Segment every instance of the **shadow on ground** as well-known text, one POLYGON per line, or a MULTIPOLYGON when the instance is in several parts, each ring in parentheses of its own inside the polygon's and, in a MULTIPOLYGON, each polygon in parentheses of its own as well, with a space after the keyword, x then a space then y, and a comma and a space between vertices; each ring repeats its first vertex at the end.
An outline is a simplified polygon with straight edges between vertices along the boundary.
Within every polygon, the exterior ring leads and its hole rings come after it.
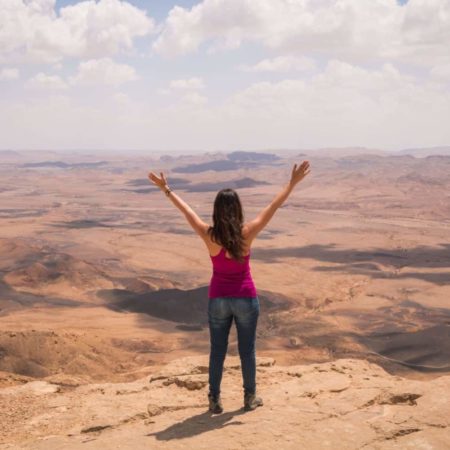
POLYGON ((438 247, 422 246, 411 248, 389 249, 375 248, 371 251, 356 249, 338 249, 333 244, 327 245, 312 245, 301 247, 273 248, 256 248, 252 250, 252 257, 267 262, 277 262, 284 258, 310 259, 337 264, 334 266, 313 268, 317 271, 337 271, 360 274, 376 278, 391 278, 396 279, 415 278, 441 285, 449 284, 450 274, 448 270, 450 266, 450 244, 442 243, 438 247), (415 269, 447 269, 447 272, 423 272, 415 270, 405 271, 410 268, 415 269))
POLYGON ((205 412, 188 418, 178 423, 174 424, 163 430, 146 435, 149 436, 155 436, 156 440, 167 441, 177 439, 189 438, 212 430, 224 428, 230 426, 238 426, 244 423, 238 420, 232 421, 230 420, 247 412, 242 408, 234 411, 226 412, 217 415, 213 415, 209 412, 205 412))
MULTIPOLYGON (((207 310, 208 308, 208 285, 193 289, 185 290, 175 288, 171 289, 161 289, 157 291, 151 291, 140 293, 125 289, 109 289, 97 291, 97 296, 105 301, 108 308, 118 311, 127 311, 145 314, 158 318, 175 322, 185 325, 191 325, 196 326, 195 330, 197 331, 199 326, 202 327, 208 324, 207 310)), ((291 303, 289 299, 279 294, 261 292, 257 295, 260 301, 261 313, 262 317, 265 313, 287 309, 291 303)))

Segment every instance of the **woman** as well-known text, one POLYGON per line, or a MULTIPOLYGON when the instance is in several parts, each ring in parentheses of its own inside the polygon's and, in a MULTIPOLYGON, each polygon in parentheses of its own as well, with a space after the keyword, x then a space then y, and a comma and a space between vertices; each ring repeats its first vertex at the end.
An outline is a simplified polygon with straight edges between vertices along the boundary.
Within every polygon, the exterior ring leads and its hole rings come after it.
POLYGON ((256 364, 255 347, 256 329, 259 313, 259 301, 250 270, 250 249, 253 241, 288 197, 294 188, 309 172, 309 162, 305 161, 298 167, 294 164, 289 182, 273 200, 254 220, 244 223, 242 206, 238 194, 232 189, 221 189, 215 197, 212 227, 206 223, 175 193, 171 190, 163 173, 158 177, 153 172, 149 172, 149 179, 162 190, 185 216, 190 225, 206 244, 213 266, 213 273, 208 290, 208 316, 211 346, 209 364, 209 410, 214 413, 221 413, 223 408, 220 396, 220 388, 224 362, 227 350, 229 332, 234 318, 238 336, 238 345, 242 371, 244 395, 244 408, 250 411, 263 404, 262 398, 256 395, 256 364))

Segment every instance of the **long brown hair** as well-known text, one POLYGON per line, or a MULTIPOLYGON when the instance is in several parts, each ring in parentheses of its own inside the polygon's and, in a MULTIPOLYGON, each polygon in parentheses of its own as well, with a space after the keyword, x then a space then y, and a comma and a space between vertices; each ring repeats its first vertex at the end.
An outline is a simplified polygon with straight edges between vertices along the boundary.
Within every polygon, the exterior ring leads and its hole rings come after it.
POLYGON ((210 226, 208 230, 212 240, 225 248, 234 259, 244 263, 243 254, 244 239, 242 235, 242 227, 244 220, 243 208, 239 197, 236 191, 230 188, 226 188, 219 191, 216 196, 214 203, 213 217, 213 226, 210 226))

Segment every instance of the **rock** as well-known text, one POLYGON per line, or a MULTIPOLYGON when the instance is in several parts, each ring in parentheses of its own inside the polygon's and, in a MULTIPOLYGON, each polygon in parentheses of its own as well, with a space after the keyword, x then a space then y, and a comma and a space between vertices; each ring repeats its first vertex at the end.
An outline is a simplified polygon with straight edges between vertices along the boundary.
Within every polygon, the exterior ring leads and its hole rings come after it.
POLYGON ((296 348, 303 344, 303 342, 300 338, 296 337, 291 337, 289 340, 289 346, 295 348, 296 348))
POLYGON ((60 386, 43 381, 31 381, 24 384, 20 386, 15 386, 3 389, 2 392, 3 394, 12 393, 17 393, 19 392, 24 393, 28 393, 36 395, 42 395, 55 393, 60 391, 60 386))
POLYGON ((176 377, 171 377, 162 382, 166 386, 171 384, 175 384, 180 387, 183 387, 189 390, 199 390, 203 388, 208 384, 208 380, 203 377, 201 378, 197 376, 174 376, 176 377))
MULTIPOLYGON (((155 381, 162 380, 172 377, 177 376, 187 375, 208 374, 209 370, 209 357, 205 355, 206 356, 197 356, 180 358, 167 364, 163 369, 151 376, 149 382, 151 383, 155 381)), ((224 365, 224 372, 231 369, 238 370, 242 369, 239 357, 233 356, 227 356, 224 365)), ((275 365, 275 359, 270 357, 256 357, 256 363, 257 367, 269 367, 275 365)))
POLYGON ((164 412, 164 408, 162 406, 153 404, 148 404, 147 409, 148 415, 151 417, 161 414, 164 412))
POLYGON ((57 392, 54 385, 44 382, 11 387, 0 390, 0 449, 3 444, 24 450, 55 450, 63 448, 124 448, 151 448, 155 450, 194 448, 240 449, 245 448, 296 450, 302 448, 313 450, 333 449, 346 450, 366 449, 383 450, 448 449, 450 420, 450 375, 444 375, 427 381, 407 379, 391 375, 375 364, 362 360, 345 358, 331 362, 290 366, 275 366, 273 358, 258 360, 258 367, 266 367, 257 373, 257 388, 265 405, 249 413, 242 410, 242 376, 238 357, 227 357, 222 384, 223 415, 210 416, 206 394, 208 354, 172 361, 159 372, 160 382, 148 383, 147 376, 133 382, 91 384, 57 392))
POLYGON ((56 374, 45 377, 45 381, 65 387, 69 387, 73 388, 81 385, 87 383, 87 380, 84 378, 76 376, 68 375, 60 373, 61 374, 56 374))
POLYGON ((200 374, 204 374, 208 373, 209 364, 209 360, 205 357, 187 357, 178 359, 173 361, 169 363, 161 370, 155 374, 151 376, 149 381, 150 383, 159 380, 161 380, 175 376, 182 375, 200 374))
POLYGON ((412 405, 417 405, 416 399, 420 398, 422 394, 411 393, 407 392, 403 393, 399 393, 383 392, 375 398, 367 403, 366 406, 370 406, 372 404, 377 403, 381 405, 386 404, 394 405, 402 403, 412 405))
POLYGON ((91 426, 81 429, 80 433, 88 433, 101 431, 107 428, 111 428, 113 426, 111 425, 93 425, 95 426, 91 426))

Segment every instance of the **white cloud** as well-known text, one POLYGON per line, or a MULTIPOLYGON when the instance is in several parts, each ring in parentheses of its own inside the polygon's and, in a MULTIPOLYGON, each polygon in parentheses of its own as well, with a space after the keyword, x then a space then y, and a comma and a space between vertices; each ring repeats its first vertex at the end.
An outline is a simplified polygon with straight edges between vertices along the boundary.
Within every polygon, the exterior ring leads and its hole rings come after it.
POLYGON ((173 93, 172 92, 170 89, 163 88, 159 88, 158 90, 157 88, 157 93, 160 95, 165 96, 167 96, 173 93))
POLYGON ((315 69, 316 65, 313 59, 304 57, 286 56, 280 56, 270 59, 265 59, 260 61, 254 65, 250 66, 247 65, 241 66, 241 70, 248 72, 285 72, 294 71, 307 72, 315 69))
POLYGON ((208 101, 207 97, 200 94, 196 92, 189 92, 182 96, 182 101, 189 104, 194 105, 205 105, 208 101))
POLYGON ((52 64, 52 67, 53 69, 58 71, 63 69, 64 66, 63 63, 59 62, 52 64))
POLYGON ((155 51, 165 55, 185 54, 197 50, 204 42, 216 46, 234 48, 246 41, 255 42, 281 54, 319 54, 353 62, 381 60, 399 60, 419 64, 432 65, 449 61, 450 29, 450 0, 410 0, 403 7, 393 0, 328 0, 316 1, 294 0, 204 0, 190 9, 175 7, 171 10, 164 24, 162 32, 152 46, 155 51))
POLYGON ((183 91, 179 102, 166 108, 155 107, 145 99, 133 100, 125 107, 118 102, 105 101, 90 107, 74 98, 69 102, 28 99, 16 104, 0 103, 0 121, 5 131, 2 135, 3 146, 12 147, 65 148, 148 148, 150 141, 152 148, 163 150, 186 148, 203 149, 222 149, 293 148, 358 145, 391 148, 442 145, 450 141, 448 122, 450 115, 450 94, 444 85, 402 74, 394 65, 386 64, 375 71, 336 60, 331 60, 322 73, 314 74, 306 80, 288 79, 277 82, 256 82, 247 88, 237 91, 221 104, 212 104, 196 91, 183 91))
POLYGON ((131 100, 130 100, 129 96, 124 93, 120 92, 118 92, 113 95, 113 100, 118 104, 124 106, 131 104, 131 100))
POLYGON ((450 81, 450 63, 444 65, 434 66, 430 72, 430 73, 433 78, 445 80, 450 81))
POLYGON ((50 75, 40 72, 26 82, 25 86, 28 88, 39 89, 43 89, 60 90, 67 89, 67 85, 65 81, 59 76, 55 75, 50 75))
POLYGON ((43 89, 37 96, 19 89, 16 82, 8 97, 0 100, 0 121, 2 125, 2 146, 63 148, 124 147, 145 148, 151 141, 154 148, 246 148, 358 145, 400 147, 444 144, 450 142, 450 132, 447 122, 450 115, 450 0, 409 0, 405 6, 399 6, 395 0, 202 0, 191 8, 174 7, 162 25, 152 48, 161 55, 178 55, 201 50, 201 57, 185 57, 172 64, 133 46, 137 38, 156 31, 153 21, 146 13, 126 1, 112 0, 70 0, 74 4, 58 10, 54 0, 0 0, 0 79, 14 79, 28 72, 19 64, 35 62, 49 66, 25 83, 26 88, 43 89), (132 53, 144 73, 151 73, 150 79, 136 83, 129 90, 116 88, 139 77, 132 65, 115 62, 121 52, 132 53), (241 47, 246 47, 232 55, 207 57, 209 53, 241 47), (244 75, 235 70, 237 57, 241 64, 238 68, 249 73, 244 75), (77 87, 94 84, 96 90, 77 87), (282 80, 262 83, 260 79, 282 80), (107 85, 114 89, 96 89, 107 85))
POLYGON ((78 85, 103 84, 113 86, 117 86, 124 83, 138 79, 135 69, 131 66, 114 62, 111 58, 101 58, 81 62, 79 65, 77 74, 69 79, 71 84, 78 85))
POLYGON ((0 70, 0 80, 13 80, 18 78, 19 76, 19 70, 16 68, 2 68, 4 69, 0 70))
POLYGON ((83 1, 61 8, 58 15, 55 9, 55 0, 0 0, 0 61, 15 61, 56 62, 66 57, 91 58, 114 55, 120 51, 133 49, 133 38, 146 35, 154 30, 154 22, 145 12, 124 1, 115 0, 83 1))
POLYGON ((195 90, 202 89, 205 87, 203 79, 198 77, 191 77, 193 78, 186 79, 182 79, 172 80, 169 85, 171 89, 190 90, 195 90))
POLYGON ((379 70, 370 70, 332 59, 328 64, 324 72, 316 75, 310 80, 288 79, 278 82, 259 82, 233 95, 225 104, 222 111, 223 123, 233 122, 235 127, 239 121, 247 125, 238 137, 249 146, 264 147, 296 146, 349 145, 371 145, 383 147, 399 147, 415 145, 436 145, 450 141, 450 135, 446 122, 450 114, 450 92, 438 86, 421 82, 416 78, 402 74, 393 66, 387 63, 379 70), (259 139, 253 138, 256 132, 259 139))
MULTIPOLYGON (((50 75, 40 72, 26 82, 25 86, 28 88, 51 89, 66 89, 71 85, 92 85, 101 84, 116 87, 126 82, 138 79, 135 69, 129 65, 116 63, 109 58, 101 58, 103 59, 83 61, 79 64, 77 74, 65 80, 60 75, 50 75)), ((124 96, 126 95, 118 93, 117 96, 121 95, 124 96)))
POLYGON ((168 88, 161 88, 157 90, 158 95, 169 96, 173 95, 173 98, 179 101, 176 105, 178 106, 168 106, 169 110, 176 109, 179 105, 200 106, 204 105, 208 102, 208 98, 197 91, 199 91, 205 88, 205 84, 202 78, 198 77, 190 77, 192 78, 171 80, 168 88))

